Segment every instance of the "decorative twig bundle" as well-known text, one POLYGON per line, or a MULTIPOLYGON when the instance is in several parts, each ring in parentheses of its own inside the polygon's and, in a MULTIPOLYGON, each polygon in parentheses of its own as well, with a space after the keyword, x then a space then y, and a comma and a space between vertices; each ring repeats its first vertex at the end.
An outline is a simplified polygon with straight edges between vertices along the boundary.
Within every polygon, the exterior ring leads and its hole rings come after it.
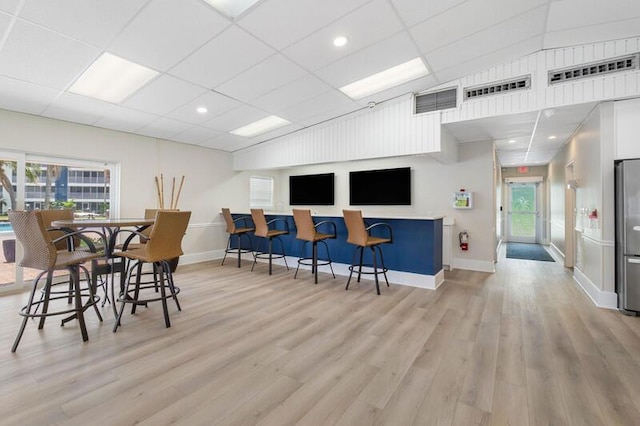
MULTIPOLYGON (((172 180, 171 197, 169 208, 173 210, 177 209, 179 198, 181 193, 185 178, 185 176, 183 175, 180 182, 177 193, 175 192, 176 180, 175 176, 172 180)), ((160 176, 155 178, 158 202, 159 209, 165 209, 164 188, 164 177, 161 173, 160 176)))

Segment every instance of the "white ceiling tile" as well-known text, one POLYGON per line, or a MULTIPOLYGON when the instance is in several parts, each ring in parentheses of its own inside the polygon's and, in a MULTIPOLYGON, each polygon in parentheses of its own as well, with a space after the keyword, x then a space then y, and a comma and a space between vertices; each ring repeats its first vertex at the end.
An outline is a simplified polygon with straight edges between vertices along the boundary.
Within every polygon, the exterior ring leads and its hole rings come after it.
POLYGON ((274 50, 239 28, 232 26, 213 39, 171 70, 170 73, 208 88, 213 88, 228 80, 274 53, 274 50))
POLYGON ((261 3, 246 15, 239 19, 238 24, 259 38, 277 49, 281 49, 294 43, 315 31, 325 26, 341 16, 366 3, 369 0, 269 0, 261 3))
POLYGON ((165 115, 206 92, 206 89, 183 81, 168 75, 161 75, 129 98, 123 104, 124 106, 159 115, 165 115))
POLYGON ((185 131, 180 133, 172 138, 173 139, 182 142, 194 144, 200 144, 205 142, 215 140, 222 133, 214 129, 197 126, 193 126, 185 131))
POLYGON ((10 15, 0 12, 0 34, 4 35, 5 31, 8 29, 12 18, 10 15))
MULTIPOLYGON (((427 53, 435 49, 449 44, 493 26, 541 5, 546 4, 549 0, 515 0, 506 2, 502 0, 470 0, 444 12, 409 29, 422 52, 427 53)), ((541 27, 540 31, 545 30, 541 27)))
POLYGON ((627 0, 608 0, 605 2, 598 0, 564 0, 560 1, 551 1, 549 8, 549 14, 547 22, 547 30, 551 32, 600 24, 611 22, 620 21, 640 17, 640 2, 627 0))
POLYGON ((276 54, 267 59, 216 88, 217 91, 237 99, 244 101, 250 101, 274 89, 278 88, 299 78, 306 74, 306 71, 280 54, 276 54))
POLYGON ((159 117, 156 115, 134 110, 124 107, 114 105, 111 111, 104 117, 95 122, 94 125, 101 127, 114 129, 129 132, 135 131, 147 124, 152 122, 159 117))
POLYGON ((640 18, 636 17, 631 19, 581 27, 547 32, 544 39, 544 48, 547 49, 559 48, 567 46, 594 43, 604 40, 613 40, 627 38, 633 38, 638 36, 638 28, 640 28, 640 18))
POLYGON ((125 29, 110 45, 109 50, 128 59, 162 71, 166 71, 223 30, 230 24, 228 20, 200 1, 153 0, 125 29))
POLYGON ((440 0, 436 1, 414 0, 391 0, 403 20, 407 26, 412 26, 417 23, 439 14, 467 0, 440 0))
POLYGON ((21 0, 0 0, 0 10, 3 10, 8 12, 12 14, 14 13, 17 7, 21 0))
POLYGON ((482 56, 468 58, 467 62, 460 63, 444 70, 438 70, 433 72, 440 82, 448 82, 470 74, 470 70, 482 70, 490 67, 498 63, 503 63, 540 50, 543 40, 543 36, 541 35, 509 46, 482 56))
POLYGON ((207 141, 200 144, 201 146, 209 148, 222 150, 232 152, 236 150, 241 149, 245 147, 247 143, 251 144, 255 143, 250 139, 227 133, 224 133, 212 140, 207 141))
POLYGON ((304 77, 282 87, 274 90, 254 100, 254 104, 268 111, 274 112, 282 110, 286 108, 302 102, 307 99, 316 97, 333 89, 313 75, 308 74, 304 77))
POLYGON ((400 33, 395 36, 384 40, 374 45, 354 53, 334 63, 315 72, 318 77, 337 88, 374 74, 412 59, 418 57, 419 53, 409 36, 405 33, 400 33))
POLYGON ((546 7, 541 7, 504 23, 492 26, 471 36, 457 41, 447 46, 435 50, 427 54, 427 59, 435 72, 452 67, 476 58, 481 57, 498 50, 543 34, 546 15, 546 7))
POLYGON ((240 102, 216 92, 209 91, 201 96, 187 103, 183 106, 167 115, 168 117, 194 124, 200 124, 242 105, 240 102), (199 114, 196 109, 201 106, 205 106, 208 110, 206 114, 199 114))
POLYGON ((113 1, 93 0, 50 0, 46 1, 34 0, 27 0, 21 12, 20 17, 64 34, 104 48, 112 40, 148 0, 113 1))
POLYGON ((247 105, 242 105, 242 106, 227 112, 204 123, 201 125, 223 132, 228 132, 236 129, 268 116, 270 114, 247 105))
POLYGON ((340 117, 344 115, 354 113, 362 108, 354 102, 337 107, 332 110, 328 110, 301 120, 300 119, 300 123, 305 126, 311 126, 316 125, 335 118, 340 117))
POLYGON ((4 46, 0 52, 0 74, 52 88, 64 89, 69 85, 93 62, 100 52, 97 48, 81 43, 31 24, 18 20, 12 30, 4 46))
POLYGON ((310 35, 286 49, 283 53, 309 70, 316 70, 333 62, 392 35, 400 31, 403 27, 387 0, 374 0, 326 27, 310 35), (339 35, 347 37, 349 43, 342 47, 333 46, 333 39, 339 35))
POLYGON ((174 136, 185 131, 194 125, 165 117, 162 117, 140 128, 136 133, 159 138, 170 139, 174 136))
POLYGON ((353 110, 361 108, 358 105, 345 95, 336 90, 332 90, 314 98, 305 101, 287 109, 282 112, 282 117, 292 122, 303 122, 303 120, 334 110, 353 110))
POLYGON ((116 106, 110 103, 66 92, 62 92, 55 100, 43 113, 44 116, 72 122, 76 122, 86 124, 91 124, 104 116, 109 114, 116 106))
POLYGON ((53 102, 60 92, 60 91, 5 77, 0 77, 0 108, 8 109, 16 111, 37 114, 41 113, 47 106, 53 102))
POLYGON ((261 142, 276 138, 296 131, 301 129, 305 126, 295 123, 292 123, 288 125, 274 130, 269 132, 258 135, 256 137, 250 138, 255 142, 261 142))

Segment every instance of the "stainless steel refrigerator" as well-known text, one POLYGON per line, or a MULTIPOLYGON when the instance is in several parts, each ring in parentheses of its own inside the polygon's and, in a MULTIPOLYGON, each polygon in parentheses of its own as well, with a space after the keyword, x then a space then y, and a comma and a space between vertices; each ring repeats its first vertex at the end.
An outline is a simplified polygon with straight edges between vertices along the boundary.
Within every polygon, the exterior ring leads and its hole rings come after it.
POLYGON ((616 291, 618 295, 618 308, 624 313, 631 315, 640 315, 640 159, 619 161, 615 163, 615 181, 616 237, 616 291))

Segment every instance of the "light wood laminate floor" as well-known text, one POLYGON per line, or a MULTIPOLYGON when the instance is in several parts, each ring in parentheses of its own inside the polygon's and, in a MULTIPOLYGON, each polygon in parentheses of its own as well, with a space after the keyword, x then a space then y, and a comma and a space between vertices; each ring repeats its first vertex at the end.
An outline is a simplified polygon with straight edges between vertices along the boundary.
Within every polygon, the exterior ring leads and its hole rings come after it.
POLYGON ((0 370, 0 425, 126 425, 130 424, 273 425, 491 425, 636 425, 640 423, 640 320, 595 307, 572 280, 570 271, 555 263, 501 259, 494 274, 458 270, 446 273, 446 283, 436 292, 391 284, 377 297, 371 281, 344 290, 345 278, 321 274, 319 284, 315 286, 309 273, 294 281, 293 272, 278 268, 268 277, 265 265, 258 265, 252 274, 248 261, 239 270, 232 261, 221 267, 218 261, 180 267, 176 276, 183 311, 178 313, 170 302, 172 327, 165 329, 159 304, 139 309, 135 316, 126 314, 119 332, 112 334, 113 316, 108 306, 104 308, 105 321, 99 324, 93 311, 87 312, 90 341, 82 344, 77 324, 72 322, 61 328, 54 318, 39 332, 34 321, 29 323, 17 353, 9 352, 21 319, 16 313, 26 294, 0 297, 0 370))

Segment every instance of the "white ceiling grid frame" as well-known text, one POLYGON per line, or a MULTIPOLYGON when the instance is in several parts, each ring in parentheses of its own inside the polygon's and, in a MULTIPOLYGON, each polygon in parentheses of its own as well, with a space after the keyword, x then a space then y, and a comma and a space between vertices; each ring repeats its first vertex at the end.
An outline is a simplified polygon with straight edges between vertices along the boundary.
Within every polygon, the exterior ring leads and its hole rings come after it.
POLYGON ((152 0, 127 26, 113 41, 108 48, 110 52, 128 59, 136 61, 142 65, 165 72, 174 66, 203 45, 203 40, 209 41, 219 34, 229 26, 230 22, 203 2, 197 1, 152 0), (156 48, 162 46, 161 50, 156 48))
POLYGON ((350 12, 370 0, 270 0, 259 3, 248 15, 240 17, 237 24, 268 44, 279 50, 289 46, 325 26, 327 22, 331 22, 350 12))

